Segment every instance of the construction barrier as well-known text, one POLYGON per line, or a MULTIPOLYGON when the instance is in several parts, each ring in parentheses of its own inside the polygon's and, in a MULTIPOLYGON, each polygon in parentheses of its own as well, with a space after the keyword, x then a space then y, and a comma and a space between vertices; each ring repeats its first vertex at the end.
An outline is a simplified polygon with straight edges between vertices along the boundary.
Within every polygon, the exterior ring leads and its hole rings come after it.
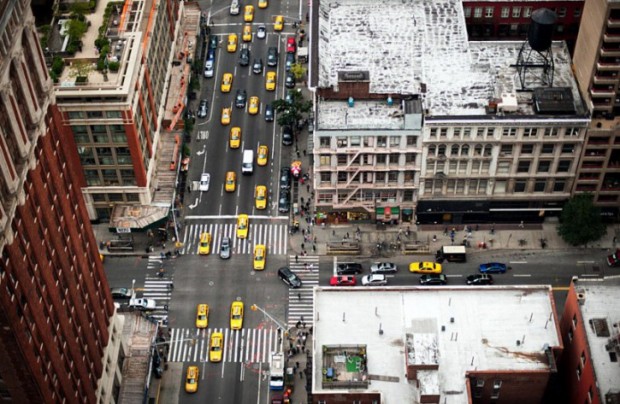
POLYGON ((429 245, 422 243, 405 243, 404 245, 403 254, 413 255, 420 254, 420 255, 425 254, 430 254, 430 250, 429 245))
POLYGON ((335 243, 327 243, 327 255, 359 255, 361 252, 361 248, 358 242, 339 242, 335 243))

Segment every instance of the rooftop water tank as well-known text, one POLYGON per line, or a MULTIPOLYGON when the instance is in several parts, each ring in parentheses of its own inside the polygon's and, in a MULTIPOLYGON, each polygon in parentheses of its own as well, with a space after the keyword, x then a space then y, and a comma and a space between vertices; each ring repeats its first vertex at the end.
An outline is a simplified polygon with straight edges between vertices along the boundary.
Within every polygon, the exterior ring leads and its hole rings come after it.
POLYGON ((539 52, 545 51, 550 48, 552 40, 552 36, 554 29, 554 25, 557 19, 556 13, 546 8, 540 8, 531 13, 531 24, 528 33, 528 42, 531 48, 539 52))

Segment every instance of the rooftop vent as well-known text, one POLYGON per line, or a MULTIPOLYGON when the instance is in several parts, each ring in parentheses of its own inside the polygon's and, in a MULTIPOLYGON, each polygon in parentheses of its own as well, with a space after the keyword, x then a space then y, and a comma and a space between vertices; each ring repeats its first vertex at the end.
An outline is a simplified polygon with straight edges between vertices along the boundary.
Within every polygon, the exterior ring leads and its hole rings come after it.
POLYGON ((534 88, 532 100, 533 99, 535 111, 540 114, 549 114, 553 115, 566 114, 575 114, 574 99, 570 88, 564 87, 546 88, 534 88))
POLYGON ((514 112, 518 110, 518 105, 517 98, 515 93, 502 93, 501 98, 501 102, 497 103, 498 111, 507 112, 514 112))

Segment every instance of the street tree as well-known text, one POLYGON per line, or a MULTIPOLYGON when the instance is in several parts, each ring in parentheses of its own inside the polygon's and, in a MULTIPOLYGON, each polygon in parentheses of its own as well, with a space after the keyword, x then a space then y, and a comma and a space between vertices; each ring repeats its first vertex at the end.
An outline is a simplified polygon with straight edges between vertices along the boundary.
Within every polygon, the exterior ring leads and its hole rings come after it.
POLYGON ((290 70, 293 75, 297 81, 301 80, 304 76, 306 73, 306 68, 304 68, 302 64, 299 63, 295 63, 291 65, 291 69, 290 70))
POLYGON ((583 245, 600 239, 606 232, 606 227, 602 222, 600 209, 593 204, 593 195, 586 193, 576 195, 565 204, 562 211, 558 228, 558 232, 564 241, 574 246, 583 245))
POLYGON ((290 126, 295 133, 297 130, 297 123, 303 119, 303 114, 308 113, 312 108, 312 102, 305 100, 299 89, 297 90, 292 90, 288 93, 291 94, 290 101, 280 99, 273 101, 273 107, 278 113, 277 123, 281 126, 290 126))

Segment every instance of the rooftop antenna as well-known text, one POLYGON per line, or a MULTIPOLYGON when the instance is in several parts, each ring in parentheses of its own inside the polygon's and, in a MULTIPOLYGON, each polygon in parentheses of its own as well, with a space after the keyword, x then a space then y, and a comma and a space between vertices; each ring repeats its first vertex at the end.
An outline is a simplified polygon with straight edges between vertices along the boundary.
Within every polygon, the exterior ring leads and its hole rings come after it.
POLYGON ((523 43, 519 52, 516 64, 521 87, 520 91, 529 91, 530 89, 526 80, 526 76, 538 78, 539 82, 535 83, 530 82, 529 84, 535 84, 535 87, 547 86, 552 87, 554 75, 554 61, 551 47, 554 25, 557 19, 556 13, 546 8, 540 8, 531 13, 531 23, 528 32, 527 38, 523 43))

